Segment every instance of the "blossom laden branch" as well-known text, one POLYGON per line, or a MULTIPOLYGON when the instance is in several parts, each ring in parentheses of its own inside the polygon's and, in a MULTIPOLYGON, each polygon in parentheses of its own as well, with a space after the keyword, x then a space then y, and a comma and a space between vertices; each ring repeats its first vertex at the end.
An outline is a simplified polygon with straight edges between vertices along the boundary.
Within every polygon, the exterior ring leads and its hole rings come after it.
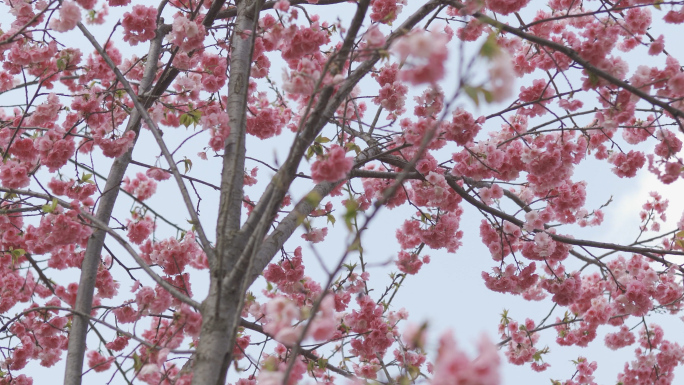
MULTIPOLYGON (((684 111, 674 107, 671 104, 664 102, 642 90, 626 82, 611 75, 605 71, 598 68, 582 57, 574 50, 564 45, 542 38, 506 24, 495 20, 490 17, 479 12, 476 12, 472 15, 482 22, 509 33, 517 36, 525 40, 551 49, 560 52, 577 63, 588 72, 597 76, 605 80, 614 85, 624 89, 653 105, 660 107, 676 118, 684 118, 684 111)), ((463 3, 453 0, 443 0, 442 2, 458 9, 464 9, 463 3)), ((680 121, 680 130, 684 133, 684 127, 680 121)))
MULTIPOLYGON (((116 231, 101 221, 95 216, 82 211, 78 214, 86 219, 93 226, 105 232, 114 238, 134 259, 143 270, 158 284, 170 293, 173 297, 186 304, 196 309, 200 309, 200 304, 179 291, 179 290, 155 273, 124 238, 116 231)), ((28 196, 43 199, 49 202, 55 202, 65 208, 72 209, 71 205, 67 202, 45 194, 27 190, 9 189, 0 186, 0 192, 4 192, 10 194, 14 194, 22 196, 28 196)))
POLYGON ((207 238, 186 187, 174 160, 161 136, 161 132, 156 124, 151 118, 127 80, 123 75, 104 49, 101 47, 94 37, 83 24, 79 22, 77 26, 105 61, 129 95, 136 109, 141 116, 143 120, 150 128, 169 166, 178 186, 193 224, 197 230, 199 238, 206 253, 210 260, 214 258, 213 249, 207 238))

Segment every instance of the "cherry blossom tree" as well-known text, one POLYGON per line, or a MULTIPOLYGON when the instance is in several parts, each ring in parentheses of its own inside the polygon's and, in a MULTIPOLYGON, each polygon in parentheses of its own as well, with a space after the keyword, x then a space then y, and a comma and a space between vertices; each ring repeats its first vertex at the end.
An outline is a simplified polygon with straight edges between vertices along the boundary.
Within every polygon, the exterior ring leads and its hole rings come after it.
MULTIPOLYGON (((671 339, 673 332, 646 319, 653 313, 681 316, 683 290, 684 216, 670 209, 661 189, 684 176, 681 153, 684 116, 684 73, 678 59, 678 26, 684 22, 684 1, 638 0, 591 1, 457 0, 230 0, 3 0, 0 29, 0 154, 0 320, 0 384, 32 384, 30 364, 64 367, 64 384, 78 384, 101 371, 114 383, 184 384, 410 383, 500 385, 500 359, 544 372, 553 349, 538 342, 542 334, 554 335, 559 346, 601 345, 634 353, 616 379, 624 385, 673 384, 675 368, 684 362, 684 347, 671 339), (500 335, 481 339, 473 356, 459 347, 450 331, 437 336, 391 303, 404 282, 413 278, 438 250, 458 254, 464 231, 477 231, 490 254, 492 270, 482 272, 482 284, 490 290, 552 305, 536 314, 481 321, 499 323, 500 335), (639 237, 624 244, 607 242, 597 230, 588 239, 576 236, 580 227, 601 227, 605 209, 587 200, 587 183, 574 171, 586 164, 610 170, 615 180, 653 173, 659 181, 641 212, 639 237), (394 228, 390 281, 363 250, 379 217, 389 209, 403 214, 394 228), (661 228, 668 218, 681 218, 675 228, 661 228), (475 208, 480 217, 463 218, 464 208, 475 208), (480 224, 463 230, 462 220, 480 224), (345 242, 343 248, 327 247, 337 240, 345 242)), ((595 384, 594 372, 601 363, 589 350, 557 385, 595 384)))

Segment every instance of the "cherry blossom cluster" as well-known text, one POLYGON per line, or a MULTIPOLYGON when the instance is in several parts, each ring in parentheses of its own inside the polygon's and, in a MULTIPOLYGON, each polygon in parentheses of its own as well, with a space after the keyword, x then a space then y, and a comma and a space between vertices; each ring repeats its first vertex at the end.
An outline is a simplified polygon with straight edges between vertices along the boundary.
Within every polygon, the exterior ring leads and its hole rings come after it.
MULTIPOLYGON (((244 11, 245 1, 170 0, 157 4, 128 0, 29 0, 2 3, 7 16, 0 31, 0 189, 0 308, 3 338, 0 384, 32 384, 24 371, 31 360, 50 368, 61 360, 75 322, 89 315, 92 330, 113 329, 89 337, 85 365, 94 372, 134 373, 136 380, 151 384, 191 384, 193 364, 205 357, 185 354, 209 346, 214 315, 192 291, 199 284, 257 278, 266 285, 259 293, 240 292, 234 314, 240 326, 225 348, 242 385, 300 383, 310 379, 332 385, 347 376, 360 385, 366 380, 498 385, 500 360, 496 346, 483 337, 472 359, 457 346, 450 332, 443 333, 432 350, 427 327, 404 322, 410 314, 392 303, 403 282, 425 272, 424 264, 439 263, 439 252, 459 253, 466 231, 476 231, 493 260, 493 268, 480 274, 486 289, 555 306, 543 322, 517 321, 504 313, 498 329, 508 362, 544 372, 550 365, 550 348, 539 346, 540 332, 555 333, 557 345, 588 347, 606 326, 605 346, 615 350, 634 345, 634 358, 616 378, 625 385, 673 384, 675 368, 684 363, 684 347, 665 338, 665 329, 644 320, 653 312, 679 314, 682 309, 682 270, 668 255, 684 251, 684 215, 673 232, 665 227, 673 209, 656 186, 639 214, 639 236, 630 247, 572 237, 572 227, 601 226, 609 210, 593 205, 595 189, 582 179, 584 167, 604 167, 615 180, 654 174, 661 185, 680 183, 683 176, 684 73, 671 44, 678 36, 656 27, 684 24, 684 4, 631 0, 597 4, 578 1, 481 0, 413 2, 394 0, 255 2, 265 9, 244 11), (385 291, 370 281, 383 282, 364 253, 367 228, 386 207, 405 217, 389 225, 397 241, 385 291), (322 279, 304 274, 314 256, 327 263, 328 246, 340 233, 348 237, 347 256, 322 279), (177 203, 164 200, 172 175, 186 184, 185 204, 196 219, 180 225, 167 217, 177 203), (237 201, 233 224, 220 223, 215 236, 202 221, 237 201), (77 270, 93 265, 89 279, 53 280, 54 270, 77 270), (291 149, 289 156, 270 159, 264 146, 277 142, 291 149), (93 299, 90 314, 78 314, 78 298, 87 298, 88 280, 93 299), (170 146, 171 161, 146 142, 152 136, 170 146), (334 8, 343 6, 360 13, 349 25, 334 8), (483 215, 479 226, 467 226, 468 206, 483 215), (70 38, 97 31, 92 47, 70 38), (260 254, 276 238, 277 257, 260 254), (233 242, 252 230, 258 233, 247 242, 233 242), (307 183, 312 192, 302 198, 297 189, 307 183), (110 246, 116 241, 125 244, 126 253, 110 246), (110 206, 115 213, 93 220, 110 206), (650 241, 640 239, 647 230, 655 235, 650 241), (237 184, 242 191, 226 193, 237 184)), ((574 374, 559 385, 594 385, 598 364, 589 354, 574 361, 574 374)), ((213 298, 227 292, 210 285, 213 298)))

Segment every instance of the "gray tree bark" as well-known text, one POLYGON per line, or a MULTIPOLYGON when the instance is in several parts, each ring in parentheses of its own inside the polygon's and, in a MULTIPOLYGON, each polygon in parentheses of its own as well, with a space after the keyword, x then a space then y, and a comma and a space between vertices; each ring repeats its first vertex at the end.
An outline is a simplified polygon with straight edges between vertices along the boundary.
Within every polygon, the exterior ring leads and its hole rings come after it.
MULTIPOLYGON (((230 364, 246 290, 300 224, 300 218, 308 215, 317 206, 306 200, 299 202, 292 213, 283 220, 270 235, 266 236, 267 230, 272 224, 280 204, 295 177, 304 153, 349 95, 356 84, 369 73, 380 58, 377 53, 354 69, 340 86, 324 85, 317 90, 317 101, 306 113, 286 161, 277 173, 245 223, 241 226, 241 210, 243 195, 243 177, 245 162, 245 128, 248 85, 258 18, 263 0, 237 0, 237 7, 219 12, 226 0, 218 0, 213 2, 203 24, 209 28, 217 17, 235 17, 231 43, 229 85, 227 109, 230 119, 231 132, 225 144, 216 240, 216 247, 212 248, 203 233, 199 235, 210 262, 210 292, 200 307, 203 321, 199 345, 193 359, 193 384, 224 384, 230 364)), ((152 87, 156 67, 156 63, 163 34, 159 33, 151 46, 145 78, 139 89, 144 105, 137 101, 127 129, 138 129, 142 117, 152 128, 163 151, 165 147, 146 111, 156 96, 163 93, 180 71, 172 68, 152 87)), ((90 240, 86 252, 76 306, 77 314, 87 314, 91 311, 95 278, 106 231, 96 230, 90 240)), ((86 343, 87 319, 76 316, 71 330, 65 384, 80 385, 86 343)), ((341 73, 356 41, 371 0, 359 0, 357 10, 340 50, 332 56, 325 71, 333 75, 341 73)), ((107 224, 111 215, 121 181, 131 158, 132 149, 114 162, 96 216, 97 221, 107 224)), ((398 37, 409 31, 440 4, 435 0, 425 4, 392 34, 387 38, 387 47, 398 37)), ((320 197, 327 196, 334 187, 334 183, 321 183, 313 189, 320 197)), ((357 156, 357 162, 362 163, 374 155, 378 148, 357 156)), ((184 186, 168 154, 175 176, 182 191, 184 186)), ((321 3, 331 4, 342 0, 321 0, 321 3)), ((274 2, 268 1, 264 7, 272 7, 274 2)))
POLYGON ((216 260, 210 260, 210 287, 209 294, 202 305, 201 312, 203 319, 199 346, 196 353, 193 371, 193 384, 224 384, 232 356, 244 296, 240 289, 242 281, 230 286, 224 285, 224 277, 234 268, 238 246, 234 239, 239 229, 243 194, 243 183, 245 159, 246 115, 248 88, 257 23, 262 0, 243 0, 237 3, 237 12, 231 44, 229 82, 228 86, 229 92, 227 106, 231 131, 225 143, 218 219, 217 224, 216 260), (248 36, 245 31, 252 31, 248 36))
MULTIPOLYGON (((137 110, 132 111, 125 131, 134 131, 136 136, 133 146, 121 156, 115 160, 109 172, 96 214, 98 220, 107 224, 112 214, 118 195, 120 186, 132 157, 132 152, 137 141, 140 128, 141 116, 137 110)), ((105 230, 97 229, 93 233, 88 241, 81 268, 81 272, 76 301, 74 308, 77 312, 84 314, 91 314, 96 276, 101 260, 101 254, 106 234, 105 230)), ((64 381, 64 385, 80 385, 83 369, 83 360, 87 346, 86 341, 87 330, 89 323, 87 318, 79 316, 74 316, 69 334, 69 340, 64 381)), ((145 72, 139 88, 140 95, 146 92, 151 88, 156 72, 163 36, 159 28, 156 37, 150 44, 145 72)))

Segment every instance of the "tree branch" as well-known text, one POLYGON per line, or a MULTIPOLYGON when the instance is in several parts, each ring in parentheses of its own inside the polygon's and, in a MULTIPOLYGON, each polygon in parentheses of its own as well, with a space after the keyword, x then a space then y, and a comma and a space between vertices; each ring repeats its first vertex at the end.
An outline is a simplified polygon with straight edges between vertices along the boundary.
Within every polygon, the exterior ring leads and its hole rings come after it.
MULTIPOLYGON (((109 56, 83 24, 79 22, 77 26, 105 61, 110 68, 115 74, 117 79, 122 85, 131 99, 136 109, 150 129, 162 152, 176 181, 193 224, 197 230, 198 236, 206 254, 210 260, 213 259, 213 249, 206 236, 200 221, 194 208, 194 205, 174 160, 167 147, 161 135, 159 128, 149 115, 145 106, 143 106, 129 83, 109 56)), ((151 45, 150 52, 157 43, 160 46, 164 36, 158 31, 156 39, 151 45)), ((155 59, 149 58, 154 63, 156 73, 156 62, 159 52, 155 49, 155 59)))
MULTIPOLYGON (((654 261, 662 263, 666 265, 671 265, 672 263, 657 255, 684 255, 682 251, 658 249, 632 246, 626 246, 617 244, 578 239, 571 238, 547 232, 550 237, 558 242, 579 246, 591 247, 615 251, 621 251, 640 254, 654 261)), ((472 205, 481 210, 502 219, 512 223, 523 228, 524 222, 516 217, 491 207, 479 201, 471 196, 461 187, 457 184, 458 178, 454 177, 450 175, 446 175, 446 180, 449 186, 465 200, 472 205)), ((389 172, 362 170, 353 170, 351 176, 369 178, 395 179, 401 174, 396 172, 389 172)), ((529 212, 530 208, 516 196, 512 194, 508 191, 504 189, 504 194, 511 199, 525 211, 529 212)), ((587 258, 578 253, 571 251, 572 254, 586 262, 596 264, 597 262, 587 258)), ((406 179, 422 179, 422 176, 417 172, 408 173, 406 179)))
MULTIPOLYGON (((627 252, 641 254, 654 261, 669 265, 673 264, 656 254, 665 255, 684 255, 684 252, 672 250, 667 250, 630 246, 625 246, 617 244, 570 238, 565 236, 558 235, 550 232, 546 232, 553 240, 566 244, 627 252)), ((466 201, 477 208, 483 211, 523 228, 524 222, 516 217, 493 208, 477 200, 470 195, 460 186, 456 182, 455 178, 447 178, 447 184, 466 201)))
MULTIPOLYGON (((302 4, 311 5, 327 5, 343 3, 348 2, 348 0, 320 0, 315 4, 311 4, 309 0, 291 0, 289 5, 298 5, 302 4)), ((229 7, 228 9, 218 12, 215 19, 223 19, 235 17, 237 14, 237 7, 229 7)), ((276 3, 276 1, 266 1, 261 8, 263 10, 272 9, 276 3)))
MULTIPOLYGON (((273 339, 275 337, 264 331, 262 326, 256 323, 250 322, 242 318, 239 325, 247 329, 255 331, 268 337, 273 339)), ((326 362, 325 367, 329 370, 336 373, 341 375, 347 378, 355 378, 352 374, 346 371, 336 367, 326 362)), ((318 362, 320 357, 313 354, 311 350, 300 350, 299 354, 304 357, 314 362, 318 362)))
MULTIPOLYGON (((78 214, 92 223, 91 225, 107 233, 111 236, 133 257, 136 262, 155 282, 168 291, 172 296, 180 301, 189 305, 198 310, 201 304, 188 297, 162 278, 155 272, 151 268, 139 255, 121 235, 95 216, 91 214, 82 211, 78 214)), ((7 193, 34 197, 44 199, 48 202, 54 200, 61 206, 65 208, 71 209, 70 203, 49 195, 28 190, 11 189, 0 187, 0 192, 7 192, 7 193)))
POLYGON ((246 151, 246 114, 252 58, 262 0, 243 0, 237 3, 237 16, 231 37, 231 50, 228 58, 230 66, 228 88, 229 92, 226 106, 231 130, 224 146, 223 167, 221 176, 219 210, 216 233, 216 258, 209 260, 211 273, 210 278, 209 293, 202 306, 202 328, 200 338, 202 342, 197 350, 192 383, 198 385, 216 384, 221 385, 225 383, 235 341, 244 295, 240 289, 244 279, 230 286, 223 285, 227 272, 232 270, 236 261, 235 254, 241 251, 234 240, 240 226, 244 181, 244 171, 246 151))
MULTIPOLYGON (((137 134, 130 149, 114 161, 106 181, 104 190, 99 200, 99 204, 95 218, 102 223, 108 223, 117 199, 120 185, 132 156, 133 150, 139 136, 140 122, 140 115, 135 110, 130 116, 126 131, 133 131, 137 134)), ((105 238, 106 232, 96 230, 89 238, 81 268, 78 292, 74 308, 79 312, 85 314, 91 313, 95 282, 105 238)), ((83 359, 85 354, 88 319, 78 316, 74 318, 70 332, 65 372, 64 385, 80 385, 83 368, 83 359)), ((150 44, 148 55, 148 60, 139 90, 143 92, 150 88, 155 74, 163 37, 161 29, 157 29, 157 35, 150 44)), ((99 49, 98 51, 106 54, 85 28, 79 21, 79 27, 99 49)), ((133 93, 130 97, 138 104, 137 96, 133 93)), ((106 57, 113 66, 111 60, 107 55, 106 57)), ((115 65, 114 70, 118 71, 115 65)))
MULTIPOLYGON (((319 97, 318 104, 308 118, 305 124, 296 137, 287 159, 273 178, 262 197, 243 226, 241 232, 247 236, 251 236, 254 230, 262 220, 271 222, 295 175, 304 153, 309 146, 334 114, 338 107, 349 94, 360 79, 370 71, 380 58, 380 53, 375 53, 371 58, 359 65, 339 87, 336 93, 332 96, 332 86, 326 87, 319 97)), ((282 245, 291 235, 296 227, 294 217, 300 214, 289 214, 286 224, 276 227, 275 237, 270 239, 276 244, 264 242, 261 247, 264 251, 258 250, 254 266, 249 273, 250 279, 255 278, 254 274, 258 265, 265 267, 279 247, 272 249, 277 244, 282 245)), ((388 37, 384 50, 388 49, 392 42, 409 31, 428 14, 438 6, 438 0, 434 0, 424 5, 413 14, 394 32, 388 37)), ((243 249, 247 243, 246 239, 238 238, 239 249, 243 249)))
MULTIPOLYGON (((508 32, 530 42, 535 43, 562 53, 583 67, 586 71, 595 75, 605 80, 614 85, 622 88, 652 104, 660 107, 675 117, 684 118, 684 112, 628 83, 615 77, 591 64, 588 60, 583 59, 576 51, 564 45, 530 34, 493 19, 476 11, 472 16, 482 22, 504 31, 508 32)), ((462 3, 454 0, 441 0, 443 4, 447 4, 460 10, 465 7, 462 3)), ((680 122, 680 130, 684 131, 680 122)))
MULTIPOLYGON (((33 312, 50 311, 63 311, 71 313, 75 315, 87 318, 88 320, 102 325, 124 336, 136 341, 150 349, 159 350, 164 349, 164 347, 159 345, 153 344, 109 323, 92 316, 93 315, 78 312, 70 308, 55 306, 42 306, 38 307, 32 307, 16 315, 3 325, 0 329, 0 333, 1 333, 8 329, 10 325, 26 315, 33 312)), ((179 350, 175 349, 170 351, 171 353, 180 354, 186 354, 191 353, 194 351, 184 350, 179 350)))

